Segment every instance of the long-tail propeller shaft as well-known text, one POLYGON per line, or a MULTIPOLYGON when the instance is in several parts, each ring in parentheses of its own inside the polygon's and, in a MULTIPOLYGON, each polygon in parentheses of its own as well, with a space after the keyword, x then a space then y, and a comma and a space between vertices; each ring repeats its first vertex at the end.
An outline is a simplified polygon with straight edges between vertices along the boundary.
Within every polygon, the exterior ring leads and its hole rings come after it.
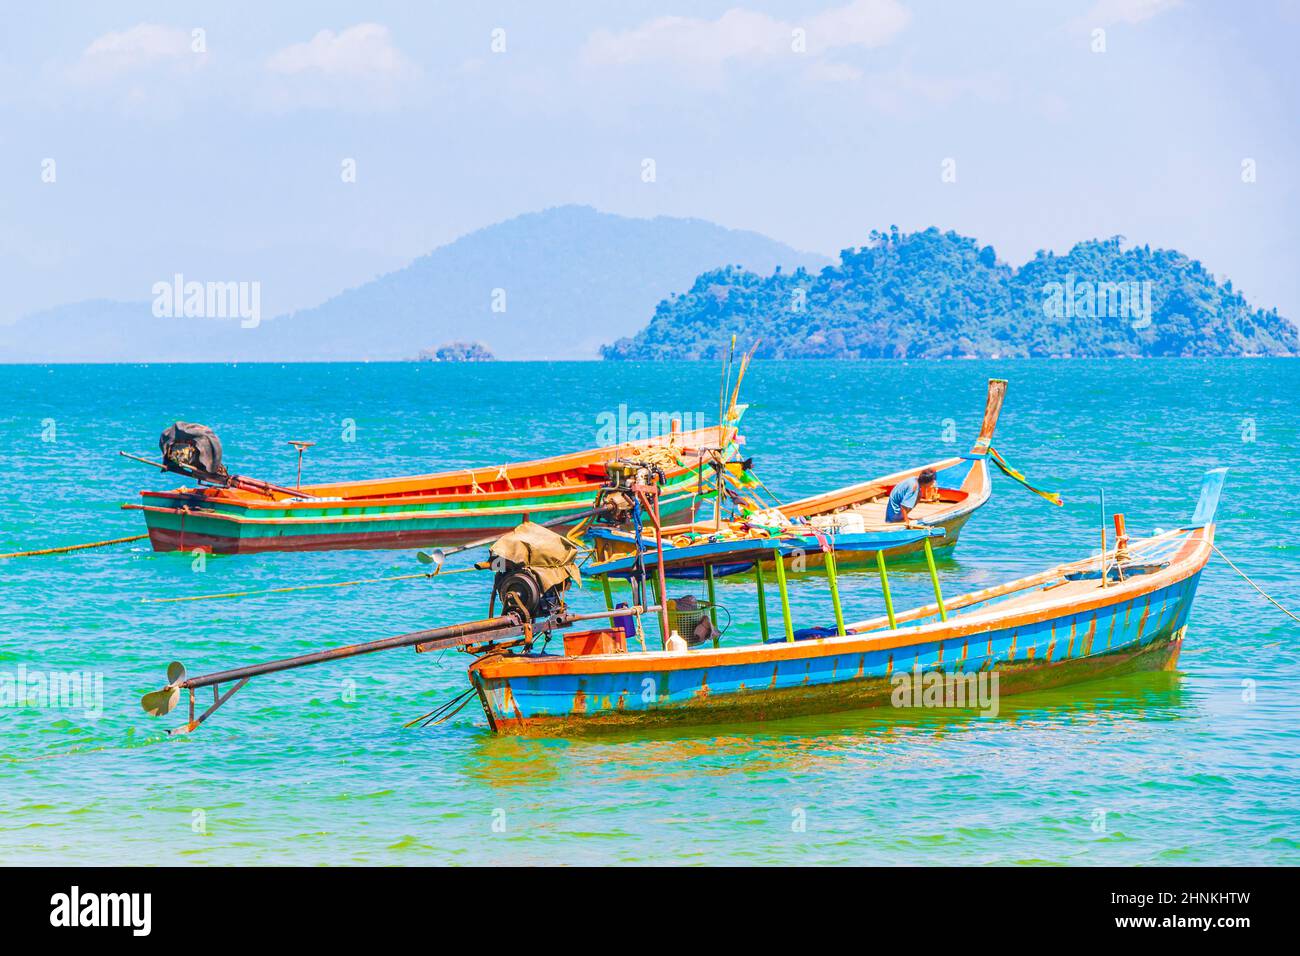
POLYGON ((215 672, 190 678, 181 662, 172 662, 167 669, 168 683, 162 688, 144 695, 141 702, 144 710, 152 716, 163 716, 175 708, 182 690, 190 691, 190 720, 169 734, 193 731, 253 677, 398 648, 413 647, 420 653, 506 641, 522 636, 527 641, 540 634, 562 629, 581 621, 660 612, 661 606, 635 607, 584 613, 562 612, 546 618, 530 621, 523 615, 514 613, 398 635, 373 641, 333 648, 262 663, 215 672), (213 702, 202 714, 195 716, 195 689, 213 686, 213 702), (222 694, 222 684, 232 685, 222 694))
POLYGON ((152 716, 164 716, 178 704, 181 689, 191 693, 191 720, 180 731, 192 731, 252 677, 398 648, 415 646, 422 651, 437 650, 507 638, 523 633, 524 625, 516 615, 506 615, 398 635, 373 641, 327 649, 273 661, 220 671, 189 678, 184 666, 178 662, 171 663, 167 670, 168 684, 161 689, 144 695, 141 702, 144 710, 152 716), (193 715, 194 690, 208 686, 215 687, 213 705, 200 718, 193 715), (219 692, 221 684, 235 684, 224 695, 219 692))

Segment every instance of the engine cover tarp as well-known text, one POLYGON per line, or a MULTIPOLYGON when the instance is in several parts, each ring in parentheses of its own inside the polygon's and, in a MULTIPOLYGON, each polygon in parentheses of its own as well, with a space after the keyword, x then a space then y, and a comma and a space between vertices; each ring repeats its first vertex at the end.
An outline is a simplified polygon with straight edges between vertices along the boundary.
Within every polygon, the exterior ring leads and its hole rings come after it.
POLYGON ((527 567, 536 573, 545 588, 549 588, 561 582, 567 577, 580 584, 580 575, 575 560, 578 549, 572 542, 544 526, 531 522, 524 522, 493 544, 489 552, 493 557, 527 567))
POLYGON ((221 444, 216 434, 206 425, 178 421, 162 433, 159 444, 165 462, 171 462, 174 456, 169 452, 175 448, 189 446, 195 449, 188 459, 180 458, 191 467, 214 475, 225 475, 225 470, 222 461, 222 451, 221 444))

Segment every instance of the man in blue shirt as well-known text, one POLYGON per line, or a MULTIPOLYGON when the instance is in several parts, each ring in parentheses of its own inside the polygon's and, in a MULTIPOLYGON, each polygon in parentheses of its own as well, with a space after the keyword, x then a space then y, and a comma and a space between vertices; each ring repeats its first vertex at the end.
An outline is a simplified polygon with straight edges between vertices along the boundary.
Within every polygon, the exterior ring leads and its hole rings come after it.
POLYGON ((885 520, 889 523, 906 523, 909 519, 910 511, 914 508, 919 500, 928 500, 936 495, 936 472, 932 469, 926 468, 915 477, 908 478, 895 485, 888 499, 885 512, 885 520))

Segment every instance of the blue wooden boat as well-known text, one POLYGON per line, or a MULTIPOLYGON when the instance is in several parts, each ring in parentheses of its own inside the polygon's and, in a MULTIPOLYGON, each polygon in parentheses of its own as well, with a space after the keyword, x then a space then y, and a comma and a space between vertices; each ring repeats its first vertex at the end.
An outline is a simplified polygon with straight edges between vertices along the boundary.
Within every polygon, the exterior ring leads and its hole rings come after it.
MULTIPOLYGON (((935 603, 895 615, 883 574, 887 614, 845 624, 832 561, 829 567, 835 626, 796 629, 791 619, 783 560, 773 555, 782 599, 782 631, 775 642, 767 631, 766 601, 759 587, 763 642, 754 645, 567 655, 530 652, 487 655, 470 667, 469 674, 493 731, 500 734, 565 735, 614 729, 756 720, 899 703, 899 687, 909 681, 949 689, 990 681, 996 694, 1012 694, 1145 670, 1172 670, 1176 665, 1202 569, 1211 555, 1215 515, 1226 469, 1206 474, 1195 514, 1188 526, 1131 543, 1121 538, 1114 549, 1005 584, 944 600, 935 577, 935 603)), ((904 692, 904 706, 923 701, 904 692)))

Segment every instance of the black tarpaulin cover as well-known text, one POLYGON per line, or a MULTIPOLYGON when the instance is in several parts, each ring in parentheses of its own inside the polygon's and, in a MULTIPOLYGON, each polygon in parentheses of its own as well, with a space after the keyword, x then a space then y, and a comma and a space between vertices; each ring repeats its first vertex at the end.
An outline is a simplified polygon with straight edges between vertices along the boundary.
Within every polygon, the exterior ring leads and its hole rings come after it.
POLYGON ((222 461, 222 447, 217 435, 206 425, 178 421, 162 433, 159 444, 165 463, 179 463, 211 474, 222 475, 226 473, 222 461))

